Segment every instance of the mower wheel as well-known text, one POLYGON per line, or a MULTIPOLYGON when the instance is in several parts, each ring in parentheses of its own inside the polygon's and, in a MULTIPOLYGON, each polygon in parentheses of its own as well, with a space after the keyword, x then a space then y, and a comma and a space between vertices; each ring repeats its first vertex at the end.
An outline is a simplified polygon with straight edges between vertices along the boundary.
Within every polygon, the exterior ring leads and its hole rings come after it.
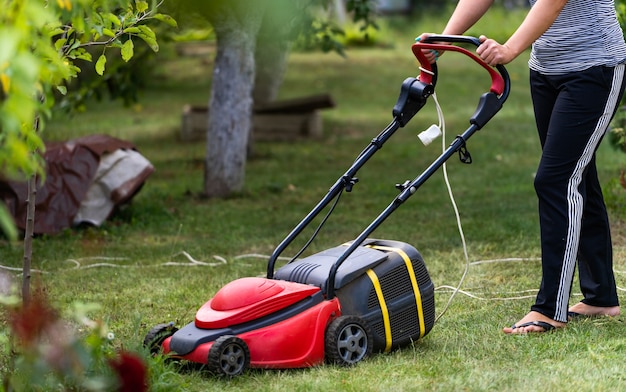
POLYGON ((169 337, 173 335, 178 330, 173 323, 169 323, 165 324, 159 324, 152 328, 146 335, 143 342, 143 346, 148 349, 151 355, 157 355, 161 350, 161 346, 164 341, 169 337))
POLYGON ((372 354, 373 346, 373 339, 371 330, 368 324, 358 316, 348 315, 338 317, 331 322, 327 328, 325 339, 326 360, 331 363, 343 366, 352 366, 372 354))
POLYGON ((216 374, 224 376, 233 377, 243 374, 250 364, 250 352, 246 343, 241 339, 232 335, 225 335, 218 338, 211 347, 209 351, 207 364, 210 371, 216 374))

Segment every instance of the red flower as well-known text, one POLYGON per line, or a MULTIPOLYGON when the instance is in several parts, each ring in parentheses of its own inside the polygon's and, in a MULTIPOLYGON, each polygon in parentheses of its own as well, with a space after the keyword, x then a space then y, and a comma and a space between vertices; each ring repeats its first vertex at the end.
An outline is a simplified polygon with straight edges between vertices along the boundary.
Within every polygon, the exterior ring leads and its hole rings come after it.
POLYGON ((142 360, 136 355, 127 352, 123 352, 116 358, 109 361, 109 364, 114 371, 118 375, 119 385, 118 392, 145 392, 148 390, 147 385, 147 370, 142 360))
POLYGON ((13 332, 18 341, 26 347, 31 347, 37 344, 50 326, 54 325, 59 319, 58 312, 51 306, 42 290, 36 290, 30 300, 17 309, 10 311, 10 324, 13 332))

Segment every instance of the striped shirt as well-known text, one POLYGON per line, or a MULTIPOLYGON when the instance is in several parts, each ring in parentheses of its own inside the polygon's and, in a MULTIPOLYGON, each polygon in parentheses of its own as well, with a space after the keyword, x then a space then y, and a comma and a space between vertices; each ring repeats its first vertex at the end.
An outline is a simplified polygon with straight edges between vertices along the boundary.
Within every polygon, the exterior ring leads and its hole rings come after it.
MULTIPOLYGON (((548 75, 555 75, 581 71, 594 66, 615 66, 626 61, 626 45, 622 31, 616 15, 614 0, 569 0, 551 27, 539 38, 533 43, 529 63, 530 69, 548 75)), ((537 0, 529 0, 532 6, 537 0)))

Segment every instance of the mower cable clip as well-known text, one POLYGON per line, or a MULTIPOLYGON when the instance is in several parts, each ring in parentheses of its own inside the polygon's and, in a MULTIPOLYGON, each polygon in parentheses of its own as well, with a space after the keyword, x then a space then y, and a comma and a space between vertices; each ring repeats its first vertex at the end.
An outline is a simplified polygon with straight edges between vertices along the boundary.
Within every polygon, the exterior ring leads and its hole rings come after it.
POLYGON ((372 139, 370 143, 377 148, 377 150, 382 148, 382 147, 384 143, 379 137, 376 137, 372 139))
POLYGON ((472 158, 466 145, 466 140, 460 135, 459 134, 456 138, 462 141, 462 143, 458 150, 460 162, 467 164, 471 164, 472 162, 472 158))
POLYGON ((410 180, 406 180, 404 183, 400 184, 399 183, 395 184, 395 186, 398 190, 403 191, 407 188, 408 188, 411 183, 411 181, 410 180))
POLYGON ((354 185, 359 181, 358 178, 355 177, 343 176, 342 181, 343 181, 346 192, 351 192, 354 185))

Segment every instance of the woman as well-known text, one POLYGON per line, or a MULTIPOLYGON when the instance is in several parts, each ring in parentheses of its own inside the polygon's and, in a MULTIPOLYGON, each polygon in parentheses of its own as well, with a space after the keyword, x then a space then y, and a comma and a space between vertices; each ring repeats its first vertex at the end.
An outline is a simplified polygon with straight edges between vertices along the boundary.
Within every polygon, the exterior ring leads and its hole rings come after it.
MULTIPOLYGON (((613 272, 610 227, 595 165, 595 153, 619 104, 624 90, 626 50, 623 34, 616 17, 614 0, 530 0, 531 7, 525 19, 504 45, 481 35, 477 54, 490 65, 507 64, 533 45, 529 62, 531 92, 542 153, 534 184, 538 198, 542 256, 542 280, 536 300, 529 313, 512 326, 502 329, 507 334, 542 332, 564 327, 572 316, 618 316, 620 311, 613 272), (584 297, 582 301, 567 309, 576 262, 579 267, 580 288, 584 297)), ((492 4, 494 0, 460 0, 442 34, 461 35, 481 18, 492 4)), ((426 53, 429 60, 436 61, 435 53, 426 53)))

